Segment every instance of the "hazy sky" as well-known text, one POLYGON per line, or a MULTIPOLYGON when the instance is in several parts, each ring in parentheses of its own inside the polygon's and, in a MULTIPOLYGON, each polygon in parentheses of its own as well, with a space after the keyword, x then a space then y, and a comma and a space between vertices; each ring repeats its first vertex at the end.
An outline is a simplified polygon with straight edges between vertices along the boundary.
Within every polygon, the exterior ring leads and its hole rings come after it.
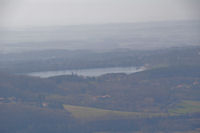
POLYGON ((133 22, 161 21, 170 20, 177 20, 200 19, 200 0, 0 0, 0 26, 40 26, 61 25, 84 24, 108 23, 133 22))

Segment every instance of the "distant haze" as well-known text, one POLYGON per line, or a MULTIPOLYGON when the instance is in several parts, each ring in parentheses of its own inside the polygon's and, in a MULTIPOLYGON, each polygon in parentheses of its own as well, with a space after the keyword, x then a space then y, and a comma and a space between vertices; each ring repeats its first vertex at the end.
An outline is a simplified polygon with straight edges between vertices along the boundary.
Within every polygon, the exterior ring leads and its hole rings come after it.
POLYGON ((115 24, 93 25, 69 26, 61 26, 33 28, 28 28, 24 29, 20 28, 7 30, 0 30, 0 48, 1 48, 0 52, 17 52, 31 50, 36 50, 59 49, 66 49, 75 50, 79 49, 96 50, 109 50, 123 48, 127 49, 141 50, 154 49, 176 47, 189 46, 193 46, 200 45, 200 21, 176 21, 174 22, 167 22, 145 23, 127 23, 115 24))
POLYGON ((199 20, 200 8, 200 0, 0 0, 0 52, 12 52, 32 50, 57 49, 85 49, 100 50, 121 48, 142 49, 150 49, 183 46, 200 45, 200 25, 199 20))
POLYGON ((138 22, 161 21, 184 20, 199 19, 200 9, 200 0, 0 0, 0 26, 6 27, 27 26, 31 27, 34 26, 40 26, 63 25, 97 24, 106 23, 138 22))

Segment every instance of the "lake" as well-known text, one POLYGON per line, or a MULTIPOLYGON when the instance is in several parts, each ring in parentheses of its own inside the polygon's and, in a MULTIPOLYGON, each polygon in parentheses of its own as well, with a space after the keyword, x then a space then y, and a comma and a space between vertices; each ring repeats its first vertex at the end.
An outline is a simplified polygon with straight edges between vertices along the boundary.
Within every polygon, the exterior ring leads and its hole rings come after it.
POLYGON ((66 75, 77 74, 75 75, 87 76, 94 77, 99 76, 110 73, 124 73, 128 74, 137 72, 144 71, 145 69, 145 67, 110 67, 108 68, 99 68, 87 69, 71 70, 67 70, 51 71, 37 72, 29 73, 26 75, 37 77, 46 78, 55 76, 66 75))

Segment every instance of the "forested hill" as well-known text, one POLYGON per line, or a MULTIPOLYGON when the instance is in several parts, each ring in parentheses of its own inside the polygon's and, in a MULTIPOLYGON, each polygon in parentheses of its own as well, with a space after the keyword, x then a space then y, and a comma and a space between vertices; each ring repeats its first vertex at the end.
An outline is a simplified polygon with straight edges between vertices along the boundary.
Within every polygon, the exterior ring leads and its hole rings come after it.
POLYGON ((153 78, 165 78, 180 77, 180 78, 183 77, 196 77, 196 78, 200 77, 200 65, 194 65, 196 66, 190 65, 183 65, 179 66, 173 65, 169 67, 153 68, 150 70, 145 71, 137 73, 132 74, 133 76, 137 78, 140 77, 144 79, 153 78))
POLYGON ((78 50, 73 51, 65 50, 54 50, 38 51, 10 54, 0 54, 0 71, 6 72, 17 73, 25 73, 45 71, 54 71, 61 70, 80 69, 100 68, 113 67, 126 67, 135 66, 133 67, 142 66, 155 67, 160 66, 183 65, 200 65, 200 46, 192 46, 190 47, 181 47, 164 49, 150 50, 140 50, 122 49, 118 49, 110 51, 102 51, 78 50))

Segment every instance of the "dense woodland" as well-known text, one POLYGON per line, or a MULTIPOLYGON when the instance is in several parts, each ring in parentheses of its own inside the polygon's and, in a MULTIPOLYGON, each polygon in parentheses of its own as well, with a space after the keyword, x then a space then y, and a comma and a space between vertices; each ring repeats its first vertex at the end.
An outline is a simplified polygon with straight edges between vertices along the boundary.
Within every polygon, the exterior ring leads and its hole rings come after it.
POLYGON ((141 66, 148 66, 153 67, 173 65, 194 65, 199 64, 200 60, 199 55, 200 57, 200 47, 198 46, 191 47, 179 47, 163 49, 153 50, 141 50, 121 49, 117 49, 109 51, 102 51, 76 50, 72 51, 66 50, 51 50, 39 51, 16 53, 8 54, 4 54, 0 53, 0 71, 4 72, 15 73, 27 73, 34 72, 58 70, 81 69, 95 68, 114 67, 123 67, 136 66, 134 67, 141 66))
MULTIPOLYGON (((126 65, 131 65, 138 61, 140 65, 148 64, 148 70, 131 74, 118 73, 116 74, 108 74, 97 77, 87 77, 75 75, 67 75, 45 78, 31 77, 12 73, 0 72, 0 132, 3 133, 89 133, 177 133, 196 133, 200 132, 200 61, 199 47, 191 47, 189 48, 176 48, 164 51, 163 50, 133 53, 134 51, 124 52, 120 56, 129 60, 126 65), (138 54, 139 56, 134 56, 138 54)), ((119 59, 118 63, 124 64, 124 60, 114 56, 118 52, 102 61, 105 66, 109 66, 109 60, 113 60, 112 65, 119 59)), ((7 68, 7 70, 18 70, 18 67, 13 67, 17 64, 15 61, 15 65, 7 68)), ((38 70, 42 70, 42 64, 39 64, 38 70)), ((33 71, 28 66, 25 66, 27 70, 33 71)), ((62 64, 67 68, 70 66, 62 64)), ((89 66, 89 61, 85 65, 89 66)), ((99 55, 99 64, 101 62, 99 55)), ((0 67, 3 71, 3 66, 0 67)), ((105 55, 112 53, 105 53, 105 55)))

